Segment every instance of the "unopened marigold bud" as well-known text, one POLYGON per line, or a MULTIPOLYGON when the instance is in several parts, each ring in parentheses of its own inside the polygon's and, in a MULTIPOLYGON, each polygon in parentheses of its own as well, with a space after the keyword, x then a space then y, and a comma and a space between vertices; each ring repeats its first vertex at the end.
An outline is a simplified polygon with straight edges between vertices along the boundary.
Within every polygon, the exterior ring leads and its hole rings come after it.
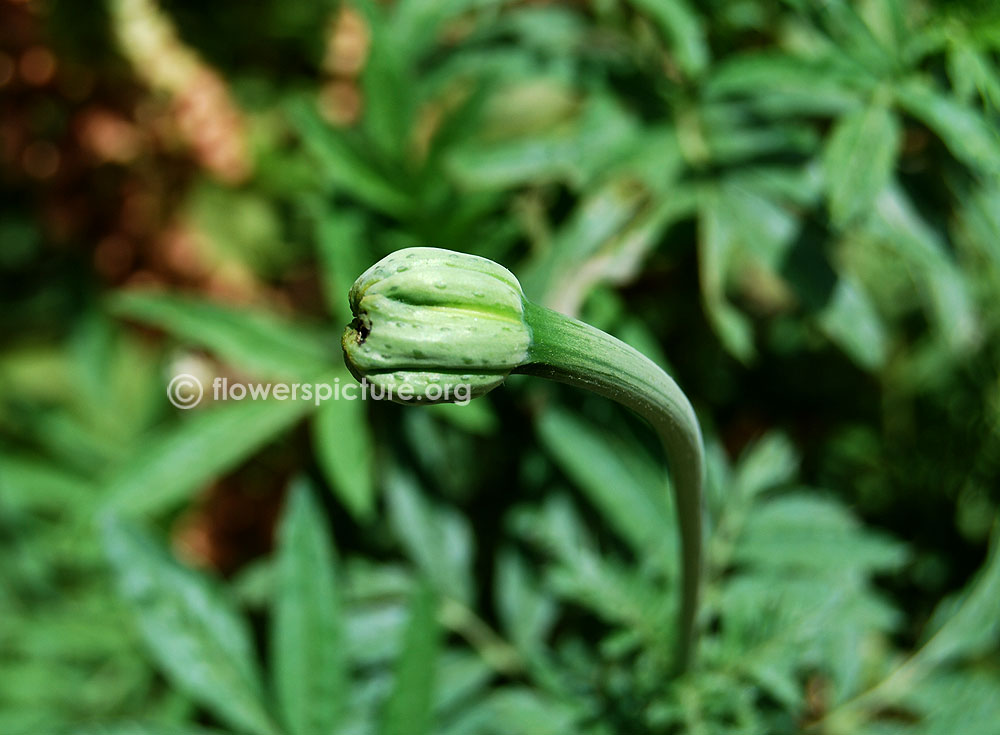
POLYGON ((350 290, 350 305, 355 318, 345 331, 342 341, 347 366, 356 378, 386 388, 395 400, 433 402, 465 400, 484 394, 501 384, 511 371, 526 361, 532 333, 525 321, 523 293, 517 279, 507 269, 485 258, 434 248, 409 248, 390 254, 363 273, 350 290))

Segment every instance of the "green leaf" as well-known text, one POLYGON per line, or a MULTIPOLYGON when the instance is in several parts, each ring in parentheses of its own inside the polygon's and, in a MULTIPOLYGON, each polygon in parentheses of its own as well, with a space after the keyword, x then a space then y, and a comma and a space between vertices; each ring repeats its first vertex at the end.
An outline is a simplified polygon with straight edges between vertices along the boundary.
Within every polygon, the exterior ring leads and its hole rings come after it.
POLYGON ((402 651, 396 665, 393 687, 388 699, 383 708, 378 731, 379 735, 429 735, 433 730, 432 710, 441 633, 436 619, 437 599, 429 587, 421 586, 416 592, 412 605, 402 651))
POLYGON ((321 277, 328 310, 338 325, 348 324, 352 318, 347 294, 356 279, 370 264, 366 259, 366 250, 363 235, 363 220, 355 214, 338 210, 331 212, 325 211, 326 203, 321 201, 316 206, 323 208, 317 216, 317 243, 321 277))
POLYGON ((279 732, 264 702, 261 683, 249 628, 220 590, 205 577, 179 564, 154 543, 144 532, 113 517, 107 517, 102 527, 108 558, 116 576, 119 594, 131 607, 143 639, 152 656, 174 686, 203 704, 236 729, 260 735, 274 735, 279 732))
POLYGON ((450 403, 433 404, 426 409, 430 414, 468 433, 478 435, 487 436, 495 433, 499 425, 499 420, 490 403, 486 401, 472 401, 465 405, 450 403))
POLYGON ((632 0, 633 4, 642 11, 650 15, 659 27, 675 52, 679 65, 689 76, 696 77, 709 65, 709 52, 701 19, 685 0, 632 0))
MULTIPOLYGON (((557 311, 569 314, 578 313, 588 295, 601 283, 626 284, 638 274, 647 255, 659 242, 663 232, 674 221, 694 209, 695 197, 692 191, 673 186, 670 196, 657 200, 646 186, 638 186, 631 172, 626 176, 615 178, 583 199, 565 226, 560 229, 547 252, 524 277, 522 282, 527 293, 538 294, 541 301, 557 311)), ((664 180, 670 181, 670 162, 653 153, 649 158, 655 161, 664 180)))
POLYGON ((489 687, 496 673, 480 655, 466 651, 450 649, 441 651, 435 674, 435 712, 444 712, 461 705, 472 696, 489 687))
POLYGON ((781 53, 760 51, 755 53, 740 54, 721 61, 703 87, 708 99, 726 96, 738 96, 754 107, 775 115, 807 114, 812 115, 835 115, 856 107, 858 98, 857 81, 851 69, 830 59, 821 60, 781 53))
MULTIPOLYGON (((626 628, 633 637, 639 636, 660 656, 662 665, 667 666, 670 637, 673 632, 671 612, 675 600, 673 587, 664 588, 649 579, 649 569, 637 570, 634 564, 626 564, 599 552, 594 542, 586 532, 583 522, 576 510, 565 496, 555 495, 546 500, 540 509, 525 509, 515 516, 515 531, 530 543, 559 560, 546 577, 546 587, 555 590, 559 596, 591 610, 603 620, 626 628)), ((672 556, 667 558, 667 564, 674 563, 672 556)))
POLYGON ((746 520, 735 556, 742 563, 772 570, 799 570, 815 576, 850 576, 859 571, 888 571, 898 568, 905 560, 906 556, 901 544, 881 535, 864 531, 859 524, 840 504, 816 495, 799 492, 772 499, 756 508, 746 520))
POLYGON ((434 505, 425 497, 411 476, 394 470, 387 479, 387 496, 389 517, 397 535, 410 557, 440 593, 464 602, 471 601, 472 585, 470 566, 472 558, 472 538, 467 522, 454 511, 434 505))
POLYGON ((961 103, 968 104, 975 93, 978 85, 978 79, 985 61, 974 46, 963 40, 950 45, 946 59, 949 79, 955 95, 961 103))
POLYGON ((289 114, 301 135, 302 141, 308 151, 321 166, 323 176, 336 190, 344 192, 381 212, 394 216, 405 216, 412 212, 414 205, 410 195, 362 153, 363 146, 353 144, 345 132, 333 130, 321 120, 311 100, 297 99, 289 107, 289 114))
POLYGON ((226 307, 199 299, 162 293, 126 291, 113 295, 109 306, 115 314, 161 328, 178 338, 205 348, 238 367, 262 376, 281 378, 314 378, 335 364, 336 350, 329 345, 337 343, 329 335, 286 322, 268 312, 226 307))
POLYGON ((962 104, 974 103, 976 94, 995 109, 1000 109, 1000 74, 992 61, 982 52, 969 42, 956 40, 949 48, 947 59, 948 74, 955 94, 962 104))
POLYGON ((862 286, 851 275, 841 275, 829 303, 818 318, 820 326, 830 339, 838 345, 860 366, 869 370, 876 370, 884 366, 888 356, 889 338, 886 328, 875 306, 862 286))
POLYGON ((378 604, 371 604, 348 610, 345 629, 349 657, 352 664, 365 666, 383 663, 396 655, 400 649, 406 622, 406 608, 395 601, 378 604))
POLYGON ((142 444, 140 449, 113 472, 104 485, 104 496, 110 506, 128 513, 158 513, 175 507, 217 477, 232 469, 298 421, 314 407, 310 402, 298 400, 247 400, 229 403, 206 411, 195 410, 194 414, 168 427, 151 433, 142 444))
MULTIPOLYGON (((525 291, 530 297, 550 305, 561 297, 569 278, 566 274, 577 270, 606 243, 617 235, 635 219, 649 199, 649 192, 642 186, 637 186, 635 180, 616 178, 605 183, 582 199, 567 223, 559 232, 545 258, 534 265, 531 271, 522 274, 521 279, 525 291)), ((577 309, 578 303, 571 306, 577 309)))
POLYGON ((400 47, 384 23, 371 25, 372 42, 362 77, 365 106, 362 121, 365 130, 374 146, 387 161, 403 162, 411 139, 414 110, 417 102, 414 92, 416 86, 411 72, 418 60, 405 56, 409 49, 400 47))
POLYGON ((1000 720, 1000 699, 997 695, 997 677, 987 669, 982 671, 941 672, 908 688, 903 701, 905 706, 918 712, 921 716, 911 732, 917 732, 921 735, 953 735, 957 733, 987 733, 994 729, 1000 720))
POLYGON ((669 493, 666 472, 619 438, 593 428, 570 413, 551 406, 538 417, 537 428, 541 442, 554 457, 560 467, 580 488, 622 538, 626 540, 641 558, 672 554, 673 524, 669 510, 669 493))
POLYGON ((1000 179, 985 186, 978 187, 964 196, 957 223, 955 238, 969 258, 984 264, 987 272, 991 273, 994 287, 1000 286, 1000 179))
POLYGON ((222 270, 231 264, 240 264, 255 274, 268 278, 276 277, 289 267, 296 256, 295 245, 285 240, 278 199, 266 197, 257 187, 233 187, 209 180, 201 179, 195 181, 186 194, 181 217, 197 233, 197 237, 208 242, 207 253, 200 254, 210 268, 222 270))
MULTIPOLYGON (((575 187, 580 187, 620 161, 634 143, 638 133, 636 121, 617 101, 607 95, 595 95, 588 100, 572 123, 555 123, 548 125, 544 132, 496 140, 488 138, 471 142, 452 151, 446 159, 449 172, 464 187, 475 189, 497 189, 523 185, 534 185, 550 181, 564 181, 575 187)), ((505 119, 509 119, 510 112, 505 110, 505 119)))
POLYGON ((346 704, 348 683, 343 640, 343 626, 337 592, 337 576, 333 558, 332 544, 322 509, 316 502, 307 483, 300 481, 293 483, 278 530, 277 574, 273 604, 272 639, 273 683, 276 699, 290 735, 328 735, 336 730, 346 704))
POLYGON ((701 199, 699 215, 699 276, 702 298, 706 314, 713 328, 728 351, 744 363, 751 361, 755 354, 751 322, 732 305, 726 297, 727 276, 738 247, 739 229, 725 200, 715 186, 706 191, 701 199))
POLYGON ((876 78, 883 78, 894 71, 897 61, 894 49, 888 47, 876 37, 871 28, 852 3, 842 0, 829 0, 818 8, 818 12, 830 34, 837 43, 837 51, 851 58, 870 76, 876 78))
POLYGON ((901 138, 900 125, 895 115, 884 105, 873 103, 863 108, 849 112, 839 119, 827 141, 824 157, 827 187, 832 217, 835 223, 842 226, 871 209, 876 197, 890 181, 901 138))
MULTIPOLYGON (((312 440, 318 463, 333 491, 352 515, 360 522, 371 520, 375 503, 374 465, 375 455, 375 443, 369 426, 363 401, 343 397, 336 400, 327 400, 318 410, 312 423, 312 440)), ((354 380, 345 370, 342 382, 354 380)))
POLYGON ((539 585, 521 557, 512 552, 507 552, 500 555, 497 562, 496 587, 496 597, 501 619, 513 642, 522 651, 530 655, 538 655, 542 649, 542 642, 555 621, 556 608, 553 600, 539 585))
MULTIPOLYGON (((769 155, 778 154, 788 156, 812 154, 818 146, 819 138, 813 128, 796 120, 760 122, 757 114, 748 101, 741 100, 715 100, 702 102, 697 108, 685 108, 678 120, 677 131, 686 149, 686 159, 703 165, 709 163, 722 167, 759 159, 763 162, 769 155)), ((740 170, 732 170, 731 175, 741 175, 740 170)))
POLYGON ((581 722, 583 714, 579 709, 566 702, 527 687, 509 686, 496 690, 478 706, 467 713, 446 730, 445 735, 564 735, 568 733, 602 733, 607 732, 598 726, 592 730, 584 729, 581 722))
POLYGON ((392 29, 392 38, 386 40, 401 47, 408 58, 414 61, 441 41, 440 35, 446 22, 470 10, 481 10, 491 9, 501 5, 500 0, 403 0, 394 6, 390 21, 392 29))
POLYGON ((994 528, 987 559, 977 576, 960 595, 943 603, 935 613, 931 623, 932 635, 922 649, 915 656, 923 667, 932 666, 966 656, 982 654, 992 649, 1000 639, 1000 522, 994 528))
POLYGON ((757 440, 747 448, 741 458, 733 480, 734 489, 743 500, 751 499, 763 492, 791 481, 795 476, 800 464, 794 446, 786 435, 776 432, 772 432, 757 440))
POLYGON ((16 508, 35 513, 54 512, 84 512, 93 508, 95 492, 93 485, 89 480, 72 473, 65 468, 37 459, 0 452, 0 502, 7 508, 16 508))
POLYGON ((948 243, 922 219, 911 200, 896 184, 881 192, 877 202, 875 215, 866 222, 866 229, 898 254, 903 262, 907 263, 915 274, 919 283, 926 289, 926 308, 939 336, 954 354, 966 354, 977 342, 980 335, 979 319, 974 309, 969 283, 949 253, 948 243))
POLYGON ((897 88, 895 93, 900 104, 911 114, 920 119, 940 137, 956 157, 972 169, 992 174, 1000 173, 1000 136, 995 125, 991 125, 979 112, 938 91, 928 83, 918 80, 911 80, 897 88))

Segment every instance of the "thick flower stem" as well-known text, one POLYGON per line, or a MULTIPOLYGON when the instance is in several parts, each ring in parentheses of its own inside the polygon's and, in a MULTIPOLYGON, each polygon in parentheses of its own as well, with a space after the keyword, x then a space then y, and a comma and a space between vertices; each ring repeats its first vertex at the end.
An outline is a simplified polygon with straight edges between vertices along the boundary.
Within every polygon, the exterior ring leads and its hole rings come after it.
POLYGON ((695 622, 702 575, 702 512, 703 448, 698 422, 690 403, 672 378, 639 352, 611 336, 586 324, 526 301, 524 317, 532 332, 528 361, 513 371, 547 378, 587 389, 614 400, 631 409, 649 422, 659 435, 665 450, 671 475, 680 533, 680 549, 682 557, 682 592, 678 616, 676 671, 683 674, 692 664, 695 640, 695 622))

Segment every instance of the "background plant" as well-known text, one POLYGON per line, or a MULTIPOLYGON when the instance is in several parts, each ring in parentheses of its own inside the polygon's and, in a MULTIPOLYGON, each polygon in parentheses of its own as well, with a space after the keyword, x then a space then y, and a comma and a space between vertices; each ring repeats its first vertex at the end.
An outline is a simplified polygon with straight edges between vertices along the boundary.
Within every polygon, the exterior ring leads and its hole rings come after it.
POLYGON ((642 1, 544 4, 491 2, 261 3, 252 15, 238 2, 109 0, 86 13, 65 2, 0 5, 3 154, 0 400, 0 732, 170 732, 430 732, 988 732, 998 718, 996 502, 1000 461, 1000 324, 1000 142, 998 136, 1000 18, 989 3, 642 1), (162 389, 176 371, 236 379, 347 380, 337 345, 354 277, 388 251, 429 244, 484 255, 512 268, 533 300, 582 317, 666 365, 694 402, 710 440, 709 578, 700 669, 674 687, 663 687, 674 632, 661 625, 675 589, 671 508, 661 505, 661 460, 645 428, 606 402, 519 380, 465 409, 243 402, 175 412, 162 389))

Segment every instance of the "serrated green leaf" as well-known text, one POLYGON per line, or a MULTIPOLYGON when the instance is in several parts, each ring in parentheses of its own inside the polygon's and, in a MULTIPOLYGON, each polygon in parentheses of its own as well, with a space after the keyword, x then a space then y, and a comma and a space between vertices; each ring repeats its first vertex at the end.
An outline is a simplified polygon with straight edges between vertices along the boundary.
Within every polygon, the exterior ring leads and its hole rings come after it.
POLYGON ((119 594, 130 606, 143 639, 151 655, 174 685, 207 707, 236 729, 260 735, 275 735, 279 731, 266 706, 249 628, 220 590, 205 577, 180 565, 138 529, 112 517, 105 517, 103 531, 108 558, 116 577, 119 594))
POLYGON ((490 685, 495 672, 479 655, 463 651, 449 649, 442 651, 438 658, 437 669, 435 673, 435 712, 444 715, 457 708, 464 708, 467 702, 490 685))
POLYGON ((413 116, 417 101, 414 94, 415 85, 411 72, 418 59, 408 56, 412 49, 400 45, 384 23, 371 26, 373 41, 362 75, 362 86, 365 97, 365 106, 362 121, 365 130, 374 148, 388 161, 402 162, 410 141, 413 116))
POLYGON ((819 316, 819 324, 830 339, 837 344, 860 366, 869 370, 877 370, 884 365, 888 356, 889 340, 886 327, 871 300, 863 288, 851 275, 841 275, 829 303, 819 316))
POLYGON ((546 501, 539 510, 526 510, 516 516, 514 525, 517 533, 559 562, 548 571, 545 587, 556 590, 559 596, 588 609, 607 622, 622 626, 634 633, 632 645, 644 639, 660 656, 664 667, 669 658, 668 649, 673 628, 672 607, 675 603, 673 587, 663 588, 649 579, 649 575, 599 553, 572 504, 563 496, 554 496, 546 501))
POLYGON ((880 78, 892 73, 897 63, 895 49, 880 40, 855 5, 844 0, 830 0, 818 8, 819 15, 827 29, 838 43, 838 51, 848 56, 860 66, 870 76, 880 78))
POLYGON ((429 587, 421 586, 416 593, 410 609, 410 616, 400 656, 396 664, 392 691, 382 710, 378 731, 379 735, 430 735, 433 731, 433 705, 437 664, 441 634, 436 618, 437 599, 429 587))
POLYGON ((873 103, 848 113, 837 121, 827 142, 824 154, 824 166, 832 218, 841 227, 871 209, 877 196, 890 181, 901 138, 900 125, 892 111, 879 103, 873 103))
POLYGON ((564 471, 571 477, 608 522, 632 547, 642 559, 670 553, 667 546, 673 540, 673 522, 669 512, 667 472, 650 466, 649 460, 624 443, 607 434, 596 430, 567 412, 551 407, 540 415, 537 424, 540 439, 564 471))
POLYGON ((472 583, 470 567, 472 552, 472 538, 467 522, 455 512, 435 505, 425 497, 411 476, 394 470, 387 479, 387 496, 389 517, 397 535, 410 557, 441 594, 450 596, 465 603, 471 599, 472 583))
POLYGON ((322 167, 322 175, 335 189, 346 192, 377 210, 393 216, 405 216, 413 211, 414 204, 410 195, 361 152, 362 147, 352 143, 345 131, 336 131, 325 125, 311 101, 300 99, 289 105, 289 113, 293 122, 300 132, 306 149, 322 167))
POLYGON ((542 641, 554 622, 556 609, 554 602, 535 581, 523 559, 511 551, 500 555, 497 563, 496 586, 495 594, 501 619, 514 644, 529 655, 538 655, 542 641))
POLYGON ((315 407, 308 401, 249 400, 230 402, 212 410, 199 411, 177 423, 151 433, 137 452, 111 473, 102 490, 109 506, 128 513, 158 513, 175 507, 212 480, 233 468, 287 429, 315 407))
POLYGON ((327 334, 286 322, 268 312, 226 307, 203 300, 170 294, 123 291, 113 295, 109 305, 114 314, 161 328, 178 338, 205 348, 238 367, 262 376, 281 378, 314 378, 339 363, 334 340, 327 334))
POLYGON ((971 583, 957 598, 949 599, 937 609, 931 623, 933 634, 916 656, 922 667, 930 667, 965 656, 981 654, 995 646, 1000 639, 1000 522, 994 528, 988 556, 982 568, 971 583))
POLYGON ((794 446, 786 435, 774 432, 757 440, 747 448, 741 458, 732 481, 736 491, 742 499, 750 499, 767 490, 791 481, 798 470, 799 460, 794 446))
POLYGON ((806 570, 815 575, 849 576, 861 571, 885 571, 898 568, 905 560, 905 552, 899 543, 872 532, 866 532, 838 503, 815 495, 796 493, 773 499, 759 506, 747 517, 735 556, 738 561, 771 569, 806 570))
POLYGON ((997 695, 998 687, 997 677, 985 671, 943 672, 917 684, 905 695, 904 706, 913 708, 922 715, 914 729, 922 735, 953 735, 957 733, 989 733, 1000 721, 1000 699, 997 695))
POLYGON ((299 480, 292 486, 278 530, 277 568, 273 601, 272 640, 272 671, 275 696, 288 731, 292 735, 328 735, 336 730, 346 705, 348 682, 342 625, 332 544, 321 507, 317 504, 307 483, 299 480))

